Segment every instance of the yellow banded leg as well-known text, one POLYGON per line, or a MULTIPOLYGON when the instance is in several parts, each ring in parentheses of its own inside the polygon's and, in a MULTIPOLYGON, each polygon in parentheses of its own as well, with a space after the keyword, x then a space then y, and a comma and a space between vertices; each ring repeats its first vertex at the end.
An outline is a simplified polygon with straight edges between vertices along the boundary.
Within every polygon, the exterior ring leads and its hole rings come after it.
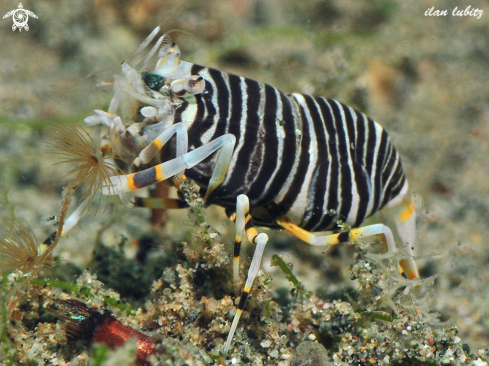
POLYGON ((233 267, 233 281, 236 286, 239 282, 239 270, 240 258, 240 254, 242 239, 242 233, 244 228, 244 224, 242 225, 238 224, 236 220, 238 214, 234 213, 229 216, 230 221, 235 223, 235 239, 234 244, 233 267), (242 226, 241 230, 238 230, 238 225, 242 226))
MULTIPOLYGON (((390 228, 382 224, 377 224, 333 234, 318 236, 299 227, 295 224, 285 219, 281 218, 282 219, 277 219, 277 223, 298 238, 314 246, 324 246, 335 245, 349 242, 364 237, 379 235, 385 240, 388 252, 395 252, 396 248, 394 238, 390 228)), ((419 278, 415 264, 413 259, 404 259, 399 263, 402 269, 410 279, 415 278, 419 278), (415 272, 406 264, 411 265, 414 263, 415 272)))
POLYGON ((240 252, 242 240, 242 235, 245 229, 245 218, 249 213, 249 201, 247 196, 241 195, 237 197, 236 209, 236 213, 232 217, 235 224, 235 241, 234 248, 233 271, 233 279, 235 284, 239 284, 239 274, 240 252))
POLYGON ((222 183, 230 163, 236 140, 235 136, 231 134, 226 134, 196 149, 168 161, 142 171, 126 175, 110 176, 110 183, 107 183, 102 189, 103 195, 112 195, 143 188, 167 179, 181 173, 186 169, 190 169, 204 160, 213 153, 220 150, 216 161, 216 165, 210 180, 209 186, 207 192, 206 199, 210 193, 222 183))
POLYGON ((235 222, 235 243, 234 247, 233 270, 233 279, 235 284, 238 284, 240 279, 239 273, 240 255, 243 231, 245 232, 249 242, 254 243, 254 240, 258 233, 254 227, 252 218, 249 212, 249 201, 246 195, 240 195, 237 199, 236 212, 229 216, 230 221, 235 222))
POLYGON ((322 246, 335 245, 343 243, 347 243, 360 237, 375 235, 383 235, 386 241, 388 251, 395 251, 396 249, 391 230, 386 226, 382 224, 377 224, 332 234, 318 236, 301 228, 295 224, 284 219, 277 219, 277 223, 295 236, 311 245, 318 246, 322 246))
POLYGON ((167 128, 147 146, 142 150, 138 156, 134 159, 133 164, 134 167, 139 168, 141 165, 149 163, 154 157, 163 147, 170 139, 174 135, 176 135, 176 157, 180 156, 188 152, 188 138, 187 131, 184 125, 180 122, 167 128))
MULTIPOLYGON (((236 329, 247 299, 250 293, 251 288, 260 268, 264 250, 268 240, 268 236, 263 233, 258 234, 258 233, 254 227, 249 210, 249 202, 248 197, 244 195, 240 195, 237 199, 237 205, 236 214, 231 215, 231 219, 235 218, 236 226, 236 234, 240 233, 239 244, 241 241, 241 236, 244 230, 248 240, 256 245, 255 251, 249 268, 247 278, 240 299, 224 348, 224 353, 228 353, 236 329)), ((236 265, 236 239, 235 242, 235 260, 234 265, 236 265)), ((239 269, 239 250, 238 252, 237 259, 238 269, 239 269)))
POLYGON ((416 263, 413 258, 415 257, 416 218, 416 212, 412 201, 410 197, 406 197, 396 206, 394 206, 398 211, 395 217, 395 221, 397 230, 401 239, 405 243, 407 243, 408 251, 411 257, 406 259, 401 260, 400 265, 403 271, 409 279, 420 277, 416 263))

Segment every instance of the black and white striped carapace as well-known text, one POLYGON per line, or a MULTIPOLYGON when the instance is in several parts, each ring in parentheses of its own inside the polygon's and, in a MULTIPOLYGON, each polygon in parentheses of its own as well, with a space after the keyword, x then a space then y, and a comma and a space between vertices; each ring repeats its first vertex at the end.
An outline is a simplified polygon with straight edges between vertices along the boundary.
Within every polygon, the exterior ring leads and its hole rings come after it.
MULTIPOLYGON (((385 130, 377 123, 360 112, 332 99, 298 94, 286 94, 269 85, 239 76, 180 60, 180 50, 163 35, 147 53, 143 52, 156 37, 160 28, 156 28, 129 59, 122 64, 122 73, 115 77, 115 92, 108 112, 99 111, 84 120, 89 125, 103 124, 104 142, 103 151, 109 151, 127 164, 127 174, 112 177, 103 190, 103 194, 119 194, 149 186, 167 179, 176 185, 187 177, 193 180, 202 188, 207 203, 223 206, 236 227, 234 274, 235 281, 239 280, 239 253, 243 233, 256 248, 241 298, 224 350, 228 351, 247 297, 260 267, 262 255, 268 239, 266 234, 259 234, 254 225, 285 229, 311 245, 331 245, 350 241, 363 236, 384 235, 388 251, 396 251, 392 230, 381 224, 358 228, 366 218, 385 206, 397 206, 399 210, 395 219, 400 237, 408 246, 411 257, 401 261, 400 266, 408 278, 419 278, 414 260, 415 220, 414 207, 407 193, 408 185, 399 156, 385 130), (312 232, 340 229, 336 223, 340 220, 354 229, 333 234, 316 235, 312 232)), ((166 198, 161 200, 139 198, 134 205, 155 208, 181 208, 187 206, 182 200, 166 198)))

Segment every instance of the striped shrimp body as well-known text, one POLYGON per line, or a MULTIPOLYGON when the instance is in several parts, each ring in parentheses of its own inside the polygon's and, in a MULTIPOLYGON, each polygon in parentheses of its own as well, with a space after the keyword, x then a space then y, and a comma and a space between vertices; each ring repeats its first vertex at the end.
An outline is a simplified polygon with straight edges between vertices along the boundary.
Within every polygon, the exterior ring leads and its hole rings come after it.
MULTIPOLYGON (((127 174, 112 177, 103 190, 104 194, 113 195, 135 190, 166 180, 176 185, 186 177, 192 179, 201 187, 206 203, 223 206, 236 228, 233 269, 234 281, 239 282, 239 257, 243 233, 256 246, 251 265, 224 350, 228 351, 241 314, 260 266, 268 236, 257 231, 253 225, 285 229, 311 245, 334 245, 373 235, 382 235, 390 252, 396 251, 393 234, 387 226, 379 224, 358 228, 365 219, 385 206, 397 206, 398 212, 395 220, 400 239, 408 244, 409 258, 401 260, 400 269, 409 278, 419 278, 414 260, 415 220, 414 207, 407 193, 408 185, 399 156, 385 130, 367 116, 335 100, 299 94, 285 94, 269 85, 246 78, 179 60, 180 52, 175 44, 166 42, 165 35, 159 38, 148 52, 143 53, 160 31, 156 28, 129 59, 122 64, 122 74, 115 76, 115 92, 108 112, 98 111, 84 121, 89 125, 102 124, 104 130, 102 151, 112 154, 125 162, 127 174), (321 231, 338 230, 338 219, 355 229, 332 234, 313 234, 321 231), (149 71, 149 65, 157 57, 156 66, 149 71), (143 59, 132 67, 135 58, 143 59)), ((134 206, 154 208, 184 208, 186 203, 178 199, 135 198, 134 206)))

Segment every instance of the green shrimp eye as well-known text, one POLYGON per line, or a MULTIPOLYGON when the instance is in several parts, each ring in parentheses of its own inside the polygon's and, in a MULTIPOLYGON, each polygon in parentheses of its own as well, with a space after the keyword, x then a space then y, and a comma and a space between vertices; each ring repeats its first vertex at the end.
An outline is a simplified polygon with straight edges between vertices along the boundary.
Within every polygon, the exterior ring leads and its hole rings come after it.
POLYGON ((164 77, 160 76, 161 75, 154 74, 147 72, 142 72, 141 76, 143 80, 149 88, 153 90, 158 91, 164 86, 165 81, 164 77))

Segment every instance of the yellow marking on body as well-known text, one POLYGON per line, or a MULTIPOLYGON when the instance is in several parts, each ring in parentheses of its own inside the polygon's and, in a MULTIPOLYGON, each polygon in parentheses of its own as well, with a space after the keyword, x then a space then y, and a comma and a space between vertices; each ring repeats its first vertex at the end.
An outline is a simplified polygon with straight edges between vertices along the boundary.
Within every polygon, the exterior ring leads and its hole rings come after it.
POLYGON ((245 286, 243 290, 243 292, 245 292, 249 294, 251 289, 251 287, 249 286, 245 286))
POLYGON ((236 218, 236 213, 234 213, 229 217, 230 221, 234 222, 236 218))
POLYGON ((141 187, 139 187, 137 186, 134 181, 134 176, 138 173, 133 173, 128 176, 127 181, 128 188, 131 190, 136 190, 141 187))
POLYGON ((236 243, 240 244, 242 240, 241 236, 236 236, 235 239, 235 243, 236 243))
POLYGON ((239 309, 239 307, 236 311, 236 315, 239 316, 242 314, 242 309, 239 309))
POLYGON ((237 256, 233 258, 234 262, 239 262, 240 257, 238 256, 237 256))
MULTIPOLYGON (((409 202, 405 210, 399 214, 399 220, 401 221, 405 221, 409 219, 412 215, 415 210, 414 206, 410 198, 408 198, 409 202)), ((407 203, 406 201, 405 203, 407 203)))
POLYGON ((153 167, 155 170, 155 178, 157 182, 163 181, 164 180, 163 171, 161 165, 157 165, 153 167))
POLYGON ((251 218, 251 214, 250 216, 249 214, 245 216, 245 224, 249 222, 251 218))

